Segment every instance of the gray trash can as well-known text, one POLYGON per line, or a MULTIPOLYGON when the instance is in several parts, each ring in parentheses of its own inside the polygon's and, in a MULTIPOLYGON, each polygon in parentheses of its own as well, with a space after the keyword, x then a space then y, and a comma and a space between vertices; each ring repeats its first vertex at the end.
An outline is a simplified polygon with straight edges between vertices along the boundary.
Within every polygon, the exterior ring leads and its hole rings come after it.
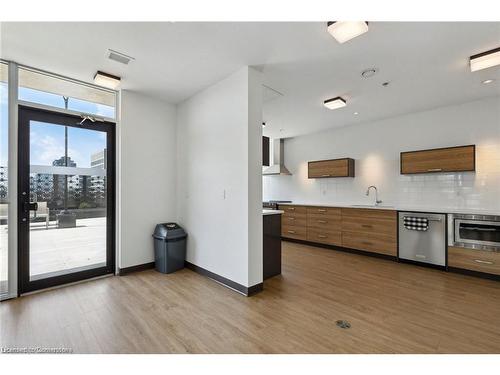
POLYGON ((186 241, 187 235, 183 228, 175 223, 163 223, 157 225, 153 234, 155 255, 155 267, 157 271, 164 273, 171 273, 183 268, 186 255, 186 241))

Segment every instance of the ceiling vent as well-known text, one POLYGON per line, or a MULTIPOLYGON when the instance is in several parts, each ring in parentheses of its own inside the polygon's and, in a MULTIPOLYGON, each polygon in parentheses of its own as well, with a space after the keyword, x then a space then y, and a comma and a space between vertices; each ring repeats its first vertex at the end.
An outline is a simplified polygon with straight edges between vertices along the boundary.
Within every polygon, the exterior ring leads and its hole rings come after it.
POLYGON ((136 59, 132 57, 122 53, 116 51, 111 49, 108 49, 108 58, 111 60, 118 62, 122 64, 128 65, 131 61, 135 60, 136 59))

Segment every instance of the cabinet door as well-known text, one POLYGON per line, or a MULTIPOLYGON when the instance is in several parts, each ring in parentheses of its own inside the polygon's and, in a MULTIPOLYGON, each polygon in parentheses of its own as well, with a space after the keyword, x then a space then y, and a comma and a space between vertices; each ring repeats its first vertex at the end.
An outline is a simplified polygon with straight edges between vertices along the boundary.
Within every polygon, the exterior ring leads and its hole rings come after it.
POLYGON ((402 152, 400 156, 401 174, 433 173, 434 172, 448 172, 475 171, 475 145, 463 146, 437 149, 406 152, 402 152))
POLYGON ((318 178, 341 177, 354 177, 354 159, 343 158, 345 159, 324 160, 318 161, 312 161, 308 163, 308 178, 318 178))

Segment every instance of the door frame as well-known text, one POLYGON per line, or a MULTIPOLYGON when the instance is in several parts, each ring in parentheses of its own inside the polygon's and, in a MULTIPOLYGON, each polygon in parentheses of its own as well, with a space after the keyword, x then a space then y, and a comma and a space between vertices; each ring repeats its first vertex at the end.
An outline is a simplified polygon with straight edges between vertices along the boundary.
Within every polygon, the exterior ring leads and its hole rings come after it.
POLYGON ((18 116, 18 295, 25 293, 95 277, 115 273, 116 236, 116 216, 115 212, 116 186, 116 159, 115 154, 116 140, 115 136, 116 128, 116 123, 107 121, 86 122, 82 125, 77 124, 83 119, 79 116, 50 110, 19 105, 18 116), (106 219, 106 266, 60 275, 38 280, 30 281, 29 264, 29 213, 27 218, 23 209, 24 203, 23 192, 29 192, 29 162, 30 158, 29 131, 29 124, 31 120, 78 128, 100 131, 107 133, 107 177, 106 201, 107 199, 106 219), (28 219, 23 222, 23 218, 28 219))

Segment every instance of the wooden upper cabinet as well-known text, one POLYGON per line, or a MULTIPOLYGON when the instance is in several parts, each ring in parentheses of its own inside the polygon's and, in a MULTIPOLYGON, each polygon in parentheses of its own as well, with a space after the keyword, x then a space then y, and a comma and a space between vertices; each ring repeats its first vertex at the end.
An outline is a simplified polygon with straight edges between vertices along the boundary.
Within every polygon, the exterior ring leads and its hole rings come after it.
POLYGON ((270 141, 269 137, 263 136, 262 139, 262 165, 265 166, 269 166, 270 164, 270 141))
POLYGON ((326 160, 316 161, 310 161, 308 164, 308 178, 318 178, 341 177, 354 177, 354 159, 348 158, 343 158, 341 159, 326 160))
POLYGON ((452 172, 475 171, 475 145, 462 146, 436 149, 407 152, 400 153, 400 168, 401 174, 410 174, 444 172, 452 172))

